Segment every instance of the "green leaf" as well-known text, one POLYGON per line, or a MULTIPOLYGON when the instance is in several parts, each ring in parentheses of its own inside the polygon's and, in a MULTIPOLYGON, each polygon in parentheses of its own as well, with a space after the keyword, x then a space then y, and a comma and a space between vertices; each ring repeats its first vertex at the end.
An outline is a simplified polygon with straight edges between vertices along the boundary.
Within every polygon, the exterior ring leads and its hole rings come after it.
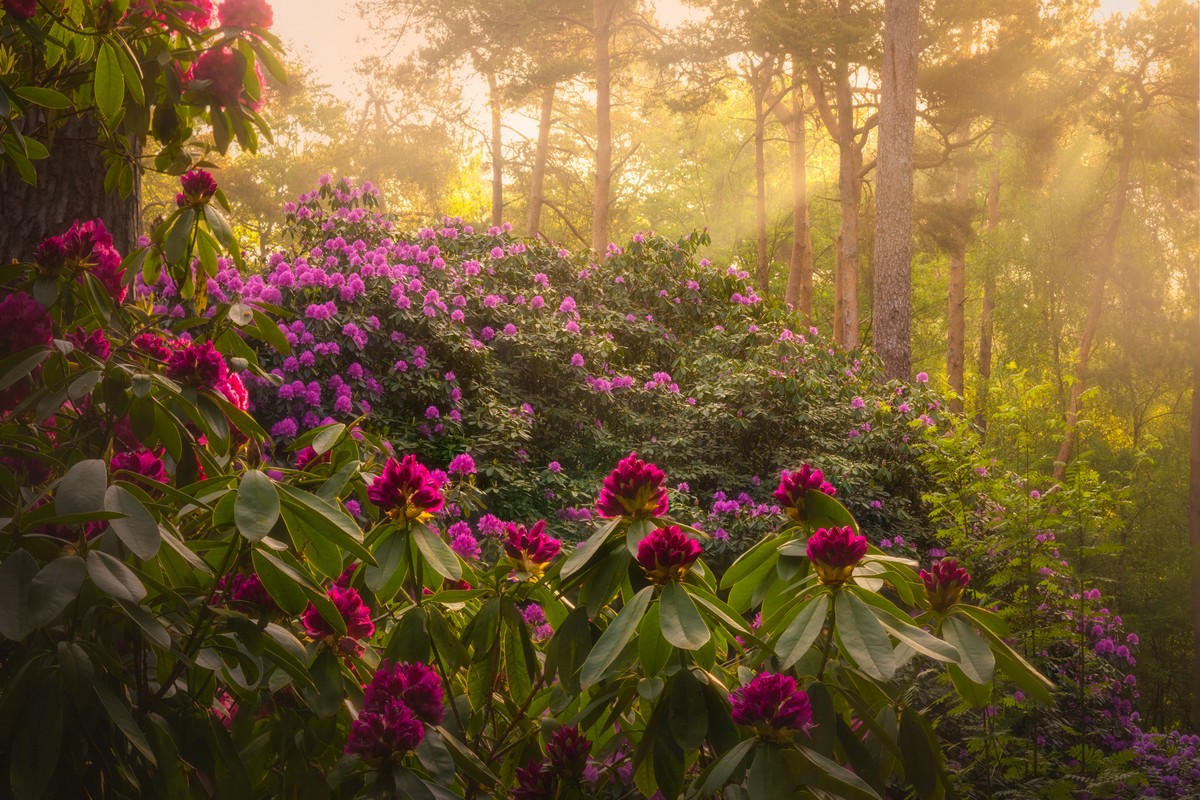
POLYGON ((9 639, 19 642, 31 629, 28 621, 29 613, 29 598, 32 582, 38 571, 38 565, 33 556, 23 549, 18 549, 9 555, 0 567, 0 634, 9 639))
POLYGON ((70 99, 56 90, 44 87, 32 86, 23 86, 16 88, 15 93, 20 97, 42 107, 53 109, 65 109, 71 107, 72 103, 70 99))
POLYGON ((269 477, 259 470, 246 470, 239 483, 234 508, 234 520, 239 532, 247 539, 253 542, 259 541, 268 535, 280 517, 280 499, 274 483, 269 477))
POLYGON ((317 455, 322 455, 330 450, 337 442, 346 430, 346 425, 342 423, 337 423, 325 427, 314 439, 311 446, 317 455))
POLYGON ((278 323, 256 308, 252 312, 255 322, 254 326, 246 329, 268 344, 278 352, 284 355, 290 354, 291 350, 290 343, 280 329, 278 323))
POLYGON ((455 762, 447 746, 436 729, 427 729, 422 740, 414 752, 421 764, 435 780, 444 785, 449 785, 453 783, 455 778, 455 762))
POLYGON ((975 684, 990 684, 994 674, 996 659, 987 644, 971 626, 954 617, 947 617, 942 623, 942 633, 946 640, 960 652, 959 666, 963 673, 975 684))
POLYGON ((591 625, 585 608, 577 607, 571 611, 559 626, 546 646, 546 657, 544 671, 547 682, 552 681, 557 676, 564 687, 573 694, 579 694, 578 673, 592 646, 591 625))
POLYGON ((367 587, 382 601, 390 600, 399 589, 406 571, 400 569, 405 555, 408 550, 407 542, 408 534, 400 532, 393 532, 380 539, 374 548, 377 565, 366 565, 364 578, 367 587))
POLYGON ((436 726, 431 726, 433 730, 438 732, 464 776, 484 786, 499 786, 501 781, 478 757, 472 750, 443 728, 436 726))
POLYGON ((298 557, 327 579, 336 579, 344 569, 342 551, 335 544, 319 533, 309 521, 309 517, 297 512, 289 505, 284 505, 281 510, 281 516, 292 539, 298 557))
POLYGON ((586 541, 578 545, 564 562, 560 570, 560 577, 565 582, 572 576, 581 571, 599 552, 602 545, 620 523, 622 519, 618 518, 608 521, 591 535, 586 541))
POLYGON ((451 581, 462 580, 462 568, 458 558, 450 547, 436 534, 425 525, 417 523, 413 525, 411 531, 416 543, 418 550, 426 561, 439 575, 451 581))
POLYGON ((596 643, 582 667, 581 674, 581 687, 587 688, 593 685, 601 678, 632 638, 653 597, 653 586, 647 586, 635 595, 610 624, 596 643))
POLYGON ((39 346, 32 348, 26 349, 0 360, 0 390, 6 389, 27 376, 40 364, 51 355, 52 350, 45 346, 39 346))
MULTIPOLYGON (((836 786, 838 791, 837 797, 847 800, 854 800, 859 797, 865 800, 880 800, 880 795, 876 793, 874 789, 857 775, 812 749, 800 745, 798 751, 803 758, 823 773, 823 777, 836 786)), ((823 788, 828 781, 822 779, 823 788)))
POLYGON ((143 560, 152 559, 157 553, 161 543, 161 538, 158 524, 153 516, 138 499, 123 487, 114 485, 108 488, 104 497, 104 510, 119 513, 125 516, 109 520, 109 524, 123 543, 136 555, 143 560))
POLYGON ((678 583, 670 582, 663 587, 660 602, 660 628, 665 639, 673 645, 681 649, 692 651, 700 649, 711 638, 711 633, 687 592, 678 583))
POLYGON ((671 656, 675 651, 663 636, 660 627, 660 608, 659 604, 653 604, 648 610, 645 616, 639 625, 637 635, 639 654, 641 665, 646 674, 652 676, 659 674, 666 666, 671 656))
POLYGON ((900 745, 905 773, 908 782, 922 799, 932 798, 937 787, 940 749, 933 737, 932 733, 912 708, 904 708, 900 716, 898 741, 900 745))
POLYGON ((368 564, 375 564, 375 558, 368 548, 364 545, 362 531, 352 517, 339 505, 307 492, 285 484, 276 484, 283 502, 302 512, 318 532, 358 559, 368 564))
POLYGON ((795 788, 789 771, 781 753, 772 744, 765 744, 756 751, 747 775, 746 788, 751 800, 792 800, 795 796, 795 788))
POLYGON ((251 558, 255 571, 267 592, 284 611, 291 616, 302 614, 307 606, 307 597, 299 584, 256 550, 252 551, 251 558))
POLYGON ((776 554, 780 546, 785 540, 783 536, 769 536, 741 554, 721 577, 720 588, 727 589, 744 580, 767 566, 776 554))
POLYGON ((824 627, 830 603, 829 595, 822 593, 802 607, 800 611, 780 636, 775 645, 776 654, 780 659, 782 670, 790 669, 809 649, 819 636, 824 627))
POLYGON ((114 597, 136 604, 146 596, 147 592, 141 581, 128 566, 116 558, 100 550, 90 549, 87 556, 87 573, 98 588, 114 597))
POLYGON ((155 756, 148 740, 134 718, 126 703, 120 699, 106 686, 102 682, 98 682, 93 685, 95 693, 101 702, 112 721, 123 734, 129 742, 152 766, 156 764, 155 756))
POLYGON ((166 651, 171 645, 171 638, 169 632, 160 620, 153 615, 148 609, 141 605, 116 597, 116 604, 147 636, 153 642, 166 651))
POLYGON ((27 703, 20 718, 19 733, 13 742, 9 757, 10 765, 9 776, 14 800, 41 800, 53 778, 60 754, 63 726, 64 696, 57 681, 48 681, 39 687, 36 702, 27 703))
POLYGON ((52 561, 40 570, 29 585, 27 626, 30 631, 44 627, 54 621, 65 608, 77 597, 85 575, 85 565, 83 559, 77 556, 63 556, 52 561))
POLYGON ((312 710, 319 718, 330 718, 336 714, 344 699, 343 679, 340 661, 336 653, 332 649, 321 647, 310 669, 315 688, 311 689, 302 689, 301 693, 312 710))
POLYGON ((218 208, 211 204, 207 204, 202 208, 205 218, 218 241, 236 260, 240 259, 240 248, 231 227, 225 217, 218 208))
POLYGON ((194 209, 190 208, 180 209, 179 215, 166 235, 164 250, 167 261, 172 264, 180 264, 186 256, 191 240, 195 217, 194 209))
POLYGON ((534 666, 527 661, 522 638, 527 638, 528 632, 506 625, 502 634, 502 647, 504 659, 505 676, 507 677, 509 694, 518 705, 523 705, 533 692, 533 676, 534 666))
POLYGON ((94 95, 97 109, 104 118, 111 119, 119 112, 124 99, 125 85, 121 70, 120 60, 116 50, 111 43, 106 41, 101 43, 97 58, 94 79, 94 95))
POLYGON ((682 669, 672 678, 668 700, 668 719, 673 738, 678 745, 685 750, 692 751, 698 750, 703 744, 707 736, 709 727, 708 709, 702 693, 702 686, 690 669, 682 669))
POLYGON ((757 743, 757 739, 746 739, 735 745, 708 768, 705 773, 701 774, 698 784, 699 788, 694 790, 689 796, 691 799, 709 797, 728 784, 742 764, 750 751, 757 743))
POLYGON ((858 524, 849 510, 833 497, 818 491, 809 489, 805 497, 805 506, 809 525, 813 528, 826 527, 851 527, 857 535, 861 533, 858 524))
POLYGON ((884 628, 890 635, 919 653, 938 661, 953 663, 958 663, 961 657, 959 650, 952 645, 915 626, 899 622, 884 612, 872 609, 884 628))
POLYGON ((55 508, 58 515, 82 514, 104 510, 104 500, 108 483, 107 468, 105 462, 99 459, 89 459, 77 463, 70 468, 55 491, 55 508))
POLYGON ((881 624, 868 606, 853 593, 842 591, 836 606, 835 621, 836 636, 844 654, 866 674, 880 681, 889 681, 897 668, 891 641, 881 624))
POLYGON ((129 92, 132 99, 138 105, 145 106, 145 95, 140 70, 136 63, 130 56, 126 46, 116 50, 124 83, 129 92))

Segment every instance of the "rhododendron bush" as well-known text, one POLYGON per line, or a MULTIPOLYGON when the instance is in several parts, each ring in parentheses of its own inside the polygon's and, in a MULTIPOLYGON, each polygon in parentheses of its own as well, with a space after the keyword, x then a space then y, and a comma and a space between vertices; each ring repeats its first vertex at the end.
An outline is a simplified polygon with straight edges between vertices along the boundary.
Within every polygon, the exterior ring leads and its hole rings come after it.
MULTIPOLYGON (((781 798, 953 797, 958 789, 945 755, 970 738, 928 712, 938 704, 979 710, 1016 691, 1034 708, 1054 708, 1053 684, 1012 644, 1007 622, 988 605, 967 559, 915 551, 896 531, 920 532, 918 446, 935 449, 936 402, 921 387, 872 383, 874 368, 760 306, 736 269, 729 275, 693 259, 692 246, 646 237, 604 264, 456 223, 404 240, 371 210, 372 191, 331 183, 290 210, 296 254, 275 256, 261 274, 236 271, 212 175, 186 175, 178 208, 136 254, 116 254, 99 221, 79 223, 20 263, 0 268, 0 459, 0 766, 13 797, 781 798)), ((1168 742, 1177 761, 1188 741, 1168 742)))

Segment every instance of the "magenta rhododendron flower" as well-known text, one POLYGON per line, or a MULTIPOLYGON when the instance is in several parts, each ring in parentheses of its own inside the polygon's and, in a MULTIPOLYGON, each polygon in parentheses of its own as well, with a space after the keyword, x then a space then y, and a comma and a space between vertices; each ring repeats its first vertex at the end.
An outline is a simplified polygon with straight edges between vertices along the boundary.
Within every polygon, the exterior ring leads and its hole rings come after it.
POLYGON ((919 574, 924 586, 926 599, 932 609, 942 613, 960 600, 970 581, 970 574, 954 558, 944 558, 932 565, 930 573, 922 569, 919 574))
POLYGON ((134 337, 132 344, 137 350, 151 357, 164 362, 171 356, 171 351, 164 338, 156 334, 147 332, 134 337))
POLYGON ((83 327, 77 327, 67 338, 77 352, 81 352, 101 360, 107 360, 111 353, 111 343, 102 329, 97 328, 89 333, 83 327))
POLYGON ((69 269, 79 274, 81 280, 83 272, 88 271, 101 283, 112 298, 119 303, 124 300, 128 289, 123 284, 124 270, 120 268, 121 257, 114 247, 112 238, 101 220, 91 220, 83 223, 75 222, 64 234, 42 241, 35 253, 35 261, 42 270, 53 275, 64 269, 69 269))
POLYGON ((667 491, 663 485, 665 474, 655 464, 646 464, 632 451, 604 480, 597 503, 597 509, 600 516, 606 518, 660 516, 668 511, 667 491))
POLYGON ((307 634, 314 639, 328 641, 344 652, 357 652, 362 650, 356 640, 368 638, 375 632, 375 626, 371 618, 370 610, 355 589, 334 585, 328 591, 328 595, 344 621, 347 631, 346 636, 339 642, 332 642, 336 634, 311 602, 301 618, 307 634))
POLYGON ((29 348, 41 345, 47 345, 52 341, 53 327, 51 319, 45 308, 30 295, 24 292, 17 292, 4 297, 0 302, 0 352, 10 355, 29 348))
POLYGON ((811 706, 806 693, 798 688, 792 676, 765 672, 759 674, 738 690, 731 694, 732 718, 735 723, 752 728, 758 736, 780 742, 791 742, 796 732, 805 730, 812 720, 811 706))
POLYGON ((114 472, 121 470, 133 473, 149 480, 165 484, 167 480, 163 462, 159 456, 147 449, 142 449, 135 451, 123 452, 115 454, 110 461, 110 469, 114 472))
POLYGON ((553 800, 557 795, 557 782, 555 774, 549 770, 541 763, 535 760, 530 762, 524 767, 518 767, 515 771, 516 785, 512 792, 512 800, 553 800))
POLYGON ((182 208, 200 206, 206 204, 217 191, 218 186, 216 181, 208 170, 196 169, 188 172, 180 178, 183 191, 176 196, 177 205, 182 208))
POLYGON ((3 0, 1 4, 5 12, 23 20, 27 20, 31 18, 36 14, 37 8, 37 4, 36 0, 3 0))
POLYGON ((390 701, 399 700, 409 707, 422 722, 434 725, 440 724, 444 718, 443 689, 441 680, 433 669, 418 662, 408 662, 392 663, 384 661, 376 671, 364 693, 363 713, 381 711, 390 701))
POLYGON ((309 465, 329 462, 331 458, 331 451, 328 451, 318 456, 314 448, 310 446, 306 446, 297 453, 295 463, 297 469, 306 469, 309 465))
POLYGON ((832 586, 840 586, 851 576, 854 568, 867 552, 868 543, 865 537, 855 534, 850 526, 836 527, 818 529, 809 539, 807 545, 807 556, 815 568, 821 583, 832 586))
POLYGON ((529 529, 518 523, 505 523, 506 538, 504 545, 505 553, 513 565, 515 571, 529 574, 531 581, 540 578, 546 567, 561 551, 561 541, 548 536, 545 532, 546 524, 545 520, 540 520, 529 529))
POLYGON ((654 530, 640 541, 637 548, 637 561, 651 581, 658 585, 681 581, 702 552, 701 544, 682 532, 678 526, 666 526, 654 530))
POLYGON ((822 471, 805 464, 799 470, 792 472, 785 470, 781 473, 781 480, 773 495, 786 514, 794 521, 802 522, 807 520, 805 501, 808 490, 815 490, 833 497, 836 493, 836 488, 826 481, 822 471))
POLYGON ((394 757, 411 751, 420 744, 424 736, 424 727, 411 709, 399 700, 390 700, 381 710, 362 713, 351 725, 345 749, 346 754, 355 754, 371 762, 386 762, 394 757))
POLYGON ((565 777, 577 777, 583 774, 591 748, 592 742, 582 734, 576 725, 560 726, 552 735, 546 749, 550 767, 558 774, 565 777))
POLYGON ((217 107, 228 107, 244 104, 256 110, 261 106, 261 100, 253 102, 245 92, 243 63, 231 49, 224 47, 203 52, 192 67, 189 84, 200 82, 206 82, 204 86, 191 87, 206 93, 217 107))
POLYGON ((198 344, 194 342, 183 344, 170 355, 167 361, 166 373, 169 378, 188 385, 217 388, 224 384, 228 376, 228 369, 223 356, 216 350, 211 341, 206 341, 198 344))
POLYGON ((242 411, 249 411, 249 393, 240 377, 237 373, 231 373, 216 387, 227 400, 235 407, 242 411))
POLYGON ((250 604, 273 611, 279 611, 278 607, 274 600, 265 588, 257 574, 251 573, 235 573, 227 578, 223 578, 218 586, 227 590, 227 600, 237 603, 250 604))
POLYGON ((220 25, 238 27, 244 29, 254 27, 265 29, 270 28, 273 23, 273 11, 269 3, 264 0, 224 0, 218 9, 217 15, 220 25))
POLYGON ((476 473, 476 465, 471 455, 467 453, 456 455, 451 461, 448 467, 448 473, 453 474, 467 475, 476 473))
POLYGON ((394 520, 405 522, 424 519, 442 509, 444 501, 438 485, 427 468, 418 462, 415 455, 409 454, 400 461, 390 457, 384 467, 383 473, 368 487, 368 498, 394 520))

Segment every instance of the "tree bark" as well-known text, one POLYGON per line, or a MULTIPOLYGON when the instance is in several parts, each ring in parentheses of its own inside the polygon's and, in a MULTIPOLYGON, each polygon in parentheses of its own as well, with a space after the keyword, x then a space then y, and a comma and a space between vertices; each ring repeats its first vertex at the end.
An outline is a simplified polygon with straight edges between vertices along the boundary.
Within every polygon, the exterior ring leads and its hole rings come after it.
POLYGON ((141 200, 140 171, 135 170, 132 193, 127 197, 104 192, 104 180, 107 168, 102 147, 98 143, 98 125, 92 117, 84 116, 69 120, 55 132, 49 158, 37 162, 38 185, 34 187, 23 182, 12 168, 0 172, 0 216, 4 221, 0 228, 0 262, 32 259, 35 248, 44 239, 64 232, 76 220, 102 219, 118 250, 123 256, 134 248, 141 233, 141 200))
POLYGON ((601 260, 605 257, 609 236, 608 216, 611 198, 612 148, 611 113, 611 60, 609 52, 612 8, 615 0, 593 0, 595 55, 596 113, 595 185, 593 203, 592 228, 592 248, 601 260))
MULTIPOLYGON (((949 258, 948 325, 947 348, 947 375, 952 394, 949 405, 954 413, 963 413, 965 357, 965 287, 966 253, 969 236, 969 228, 957 226, 952 236, 949 258)), ((970 199, 970 172, 966 165, 960 162, 956 167, 954 196, 955 206, 960 213, 967 205, 970 199)), ((965 216, 959 218, 964 226, 969 224, 965 216)))
POLYGON ((1053 469, 1053 480, 1062 480, 1076 444, 1078 435, 1078 420, 1082 406, 1082 396, 1086 388, 1088 363, 1102 311, 1107 280, 1115 258, 1116 243, 1127 199, 1133 150, 1133 137, 1131 126, 1126 122, 1121 133, 1121 147, 1118 159, 1118 174, 1110 220, 1096 257, 1097 268, 1083 330, 1073 369, 1073 380, 1066 416, 1066 429, 1053 469))
POLYGON ((770 57, 765 57, 757 67, 751 64, 751 83, 754 105, 754 140, 756 203, 756 275, 760 294, 765 298, 769 292, 769 264, 767 250, 766 173, 765 158, 765 134, 766 110, 764 100, 769 79, 770 57))
POLYGON ((807 319, 811 319, 813 295, 812 257, 806 170, 807 162, 807 147, 802 87, 798 85, 792 89, 793 109, 788 121, 789 149, 792 189, 792 217, 793 237, 787 285, 785 291, 785 302, 798 311, 807 319))
POLYGON ((547 164, 554 98, 556 87, 552 84, 543 90, 539 131, 534 160, 527 226, 529 236, 537 236, 540 229, 540 219, 544 198, 544 184, 547 164))
MULTIPOLYGON (((859 342, 858 279, 858 241, 860 180, 857 175, 861 167, 861 150, 856 146, 855 137, 854 103, 849 64, 848 44, 842 42, 837 46, 835 56, 836 139, 839 151, 839 200, 841 216, 838 238, 837 274, 835 278, 835 303, 834 340, 847 349, 855 347, 859 342)), ((852 12, 850 0, 838 0, 837 16, 848 22, 852 12)))
MULTIPOLYGON (((1191 413, 1189 495, 1189 528, 1192 560, 1191 566, 1193 643, 1193 728, 1200 731, 1200 305, 1198 305, 1198 316, 1194 329, 1193 372, 1193 391, 1191 413)), ((1195 300, 1200 304, 1200 290, 1195 300)))
MULTIPOLYGON (((986 433, 986 413, 993 356, 992 357, 994 329, 995 291, 994 266, 989 258, 984 273, 978 366, 980 385, 977 394, 976 425, 986 433)), ((986 231, 990 235, 998 228, 1000 211, 999 197, 1001 184, 1000 175, 1000 153, 1003 141, 1003 133, 997 128, 992 134, 992 162, 989 172, 989 179, 986 203, 986 231)))
POLYGON ((489 92, 489 105, 491 120, 492 189, 491 212, 491 221, 493 226, 500 226, 503 221, 503 180, 502 119, 496 73, 489 71, 487 77, 489 92))
POLYGON ((911 324, 913 161, 918 43, 919 0, 888 0, 885 4, 884 44, 878 143, 875 240, 875 262, 873 276, 873 319, 874 345, 882 360, 885 373, 889 378, 908 379, 911 367, 911 324))

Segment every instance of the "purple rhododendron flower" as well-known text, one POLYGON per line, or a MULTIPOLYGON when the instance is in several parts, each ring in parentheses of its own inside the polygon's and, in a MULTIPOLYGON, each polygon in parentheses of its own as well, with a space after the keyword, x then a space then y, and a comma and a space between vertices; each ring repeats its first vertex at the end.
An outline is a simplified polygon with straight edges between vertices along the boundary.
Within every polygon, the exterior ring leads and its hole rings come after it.
POLYGON ((807 556, 816 570, 821 583, 833 586, 839 586, 851 576, 854 568, 867 552, 868 543, 865 537, 855 534, 850 526, 836 527, 820 528, 809 538, 807 546, 807 556))
MULTIPOLYGON (((356 590, 335 585, 328 590, 328 595, 345 623, 347 634, 337 643, 338 649, 344 652, 355 652, 362 651, 356 640, 368 638, 376 631, 370 611, 356 590)), ((311 602, 302 616, 302 622, 308 635, 314 639, 331 641, 337 635, 311 602)))
POLYGON ((384 467, 383 473, 368 487, 368 499, 395 520, 412 521, 426 518, 442 509, 444 501, 438 484, 429 470, 417 461, 415 455, 409 454, 400 461, 390 457, 384 467))
POLYGON ((577 777, 583 774, 591 748, 592 742, 581 733, 576 725, 566 725, 558 728, 552 735, 546 749, 550 767, 559 775, 565 777, 577 777))
POLYGON ((399 701, 405 704, 422 722, 434 725, 440 724, 444 717, 443 692, 442 682, 434 670, 419 662, 410 662, 391 663, 384 661, 374 674, 363 695, 363 714, 384 710, 389 702, 399 701))
POLYGON ((812 720, 812 710, 807 694, 799 689, 791 676, 764 672, 759 674, 741 688, 731 694, 732 718, 735 723, 750 727, 761 737, 780 742, 792 741, 796 732, 805 730, 812 720))
POLYGON ((919 574, 924 586, 926 599, 932 609, 941 613, 959 601, 970 581, 970 574, 954 558, 944 558, 933 564, 930 571, 921 570, 919 574))
POLYGON ((223 384, 228 375, 228 368, 223 357, 214 347, 211 341, 206 341, 200 344, 192 343, 185 344, 168 357, 166 369, 167 377, 188 385, 216 388, 223 384))
POLYGON ((142 449, 135 451, 123 452, 114 454, 110 462, 110 469, 114 472, 122 470, 136 474, 146 479, 160 483, 167 483, 167 478, 163 462, 159 456, 147 449, 142 449))
POLYGON ((561 542, 545 533, 546 524, 545 520, 539 520, 529 529, 518 523, 505 523, 506 538, 504 544, 505 553, 513 565, 515 571, 529 574, 531 581, 540 578, 546 567, 561 551, 561 542))
POLYGON ((636 452, 630 452, 604 480, 597 503, 597 509, 600 516, 606 518, 660 516, 668 511, 667 492, 663 485, 665 474, 655 464, 648 464, 638 458, 636 452))
POLYGON ((469 475, 476 473, 476 465, 471 455, 467 453, 463 453, 454 457, 449 464, 447 471, 451 474, 469 475))
POLYGON ((382 710, 363 713, 352 722, 345 750, 349 754, 355 754, 369 761, 384 762, 399 754, 407 753, 417 747, 424 738, 424 727, 410 708, 397 699, 387 703, 382 710))
POLYGON ((651 581, 659 585, 681 581, 701 554, 702 549, 699 543, 685 534, 676 526, 665 526, 654 530, 639 542, 637 548, 637 561, 651 581))
POLYGON ((808 491, 815 490, 833 497, 836 493, 836 488, 826 481, 823 472, 805 463, 799 470, 793 472, 782 470, 780 482, 773 495, 785 512, 792 520, 800 522, 807 520, 805 500, 808 491))

